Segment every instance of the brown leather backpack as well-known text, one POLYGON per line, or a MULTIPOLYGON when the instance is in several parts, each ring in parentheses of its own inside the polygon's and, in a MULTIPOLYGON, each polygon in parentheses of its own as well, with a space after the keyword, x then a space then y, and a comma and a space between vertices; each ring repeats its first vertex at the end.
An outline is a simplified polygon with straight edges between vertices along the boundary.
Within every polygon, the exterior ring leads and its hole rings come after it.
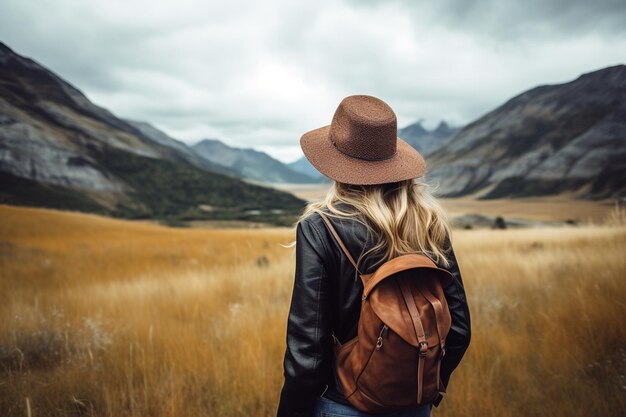
POLYGON ((344 395, 354 407, 364 412, 376 413, 400 410, 432 402, 446 390, 440 380, 440 365, 445 352, 445 340, 451 325, 451 319, 443 288, 452 282, 452 276, 447 270, 440 268, 427 256, 416 254, 402 255, 387 261, 372 274, 361 274, 355 262, 326 215, 320 213, 329 230, 359 274, 364 286, 357 336, 343 345, 335 338, 335 370, 344 395))

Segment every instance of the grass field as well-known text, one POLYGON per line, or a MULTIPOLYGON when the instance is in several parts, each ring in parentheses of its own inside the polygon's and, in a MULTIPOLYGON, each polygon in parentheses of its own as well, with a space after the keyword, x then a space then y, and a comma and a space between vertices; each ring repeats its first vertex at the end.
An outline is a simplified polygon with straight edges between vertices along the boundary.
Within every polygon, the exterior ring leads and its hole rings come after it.
MULTIPOLYGON (((273 416, 281 386, 286 318, 293 277, 293 251, 279 245, 293 240, 292 229, 219 230, 178 229, 57 211, 0 206, 0 416, 273 416)), ((469 296, 474 336, 466 357, 452 378, 447 397, 433 415, 450 416, 621 416, 626 408, 626 217, 622 208, 603 224, 591 224, 575 227, 508 230, 456 230, 452 239, 469 296)))

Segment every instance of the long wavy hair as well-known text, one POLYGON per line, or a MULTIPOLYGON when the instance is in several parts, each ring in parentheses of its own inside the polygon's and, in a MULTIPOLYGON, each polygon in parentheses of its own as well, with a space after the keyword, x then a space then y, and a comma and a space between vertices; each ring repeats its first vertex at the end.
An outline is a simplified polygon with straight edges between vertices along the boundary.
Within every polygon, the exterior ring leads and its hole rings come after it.
POLYGON ((398 182, 376 185, 351 185, 335 181, 324 199, 320 201, 309 203, 298 221, 302 220, 311 214, 327 208, 330 216, 347 219, 353 219, 366 226, 369 236, 374 236, 375 245, 359 256, 358 265, 363 257, 373 254, 381 257, 375 265, 404 254, 419 253, 427 256, 437 264, 441 263, 445 267, 449 266, 444 245, 447 236, 451 239, 451 228, 447 214, 433 194, 433 186, 418 178, 398 182))

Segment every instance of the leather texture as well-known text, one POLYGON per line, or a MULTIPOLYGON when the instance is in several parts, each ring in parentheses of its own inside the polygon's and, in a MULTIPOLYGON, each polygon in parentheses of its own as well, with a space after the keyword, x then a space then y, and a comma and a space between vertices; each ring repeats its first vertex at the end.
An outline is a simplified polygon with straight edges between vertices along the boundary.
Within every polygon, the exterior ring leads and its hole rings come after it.
MULTIPOLYGON (((296 263, 293 292, 287 323, 286 349, 283 363, 285 380, 280 395, 277 417, 311 417, 316 400, 320 395, 338 402, 349 404, 343 393, 334 371, 333 336, 343 345, 357 336, 363 290, 363 285, 355 269, 325 225, 321 216, 315 213, 298 223, 296 230, 296 263)), ((449 250, 448 259, 451 263, 450 267, 438 266, 449 271, 452 276, 452 283, 443 290, 449 308, 451 323, 446 339, 446 353, 440 365, 441 382, 445 390, 453 370, 457 367, 470 343, 471 333, 470 315, 462 279, 455 255, 448 238, 445 245, 449 250)), ((355 220, 331 218, 331 222, 349 252, 357 262, 361 273, 372 274, 381 264, 374 265, 379 260, 375 255, 360 259, 360 255, 373 246, 375 240, 367 234, 367 229, 355 220)), ((433 402, 438 406, 441 396, 433 402)))

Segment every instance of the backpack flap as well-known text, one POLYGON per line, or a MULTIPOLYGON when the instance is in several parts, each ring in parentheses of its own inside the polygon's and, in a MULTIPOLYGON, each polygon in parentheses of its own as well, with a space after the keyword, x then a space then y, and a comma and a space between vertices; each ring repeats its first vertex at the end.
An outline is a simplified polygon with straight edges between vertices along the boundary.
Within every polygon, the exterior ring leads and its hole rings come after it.
POLYGON ((363 301, 367 298, 373 289, 381 282, 390 276, 398 272, 411 269, 422 268, 428 268, 437 271, 437 278, 440 282, 443 288, 451 284, 453 280, 451 273, 445 269, 437 267, 431 259, 426 256, 418 254, 405 254, 392 259, 386 262, 373 274, 361 277, 367 282, 363 292, 363 301))
POLYGON ((422 320, 426 323, 438 324, 439 330, 435 327, 425 329, 428 346, 434 346, 439 344, 439 332, 444 340, 450 325, 450 316, 443 310, 447 310, 447 303, 444 307, 440 301, 442 294, 441 278, 448 276, 451 281, 451 276, 446 270, 444 275, 433 263, 428 257, 412 254, 395 258, 382 265, 370 278, 364 290, 364 301, 367 300, 377 316, 405 341, 415 347, 419 347, 419 342, 413 326, 413 320, 407 308, 399 283, 400 278, 410 283, 410 290, 413 294, 420 311, 431 311, 431 305, 437 320, 422 320))

